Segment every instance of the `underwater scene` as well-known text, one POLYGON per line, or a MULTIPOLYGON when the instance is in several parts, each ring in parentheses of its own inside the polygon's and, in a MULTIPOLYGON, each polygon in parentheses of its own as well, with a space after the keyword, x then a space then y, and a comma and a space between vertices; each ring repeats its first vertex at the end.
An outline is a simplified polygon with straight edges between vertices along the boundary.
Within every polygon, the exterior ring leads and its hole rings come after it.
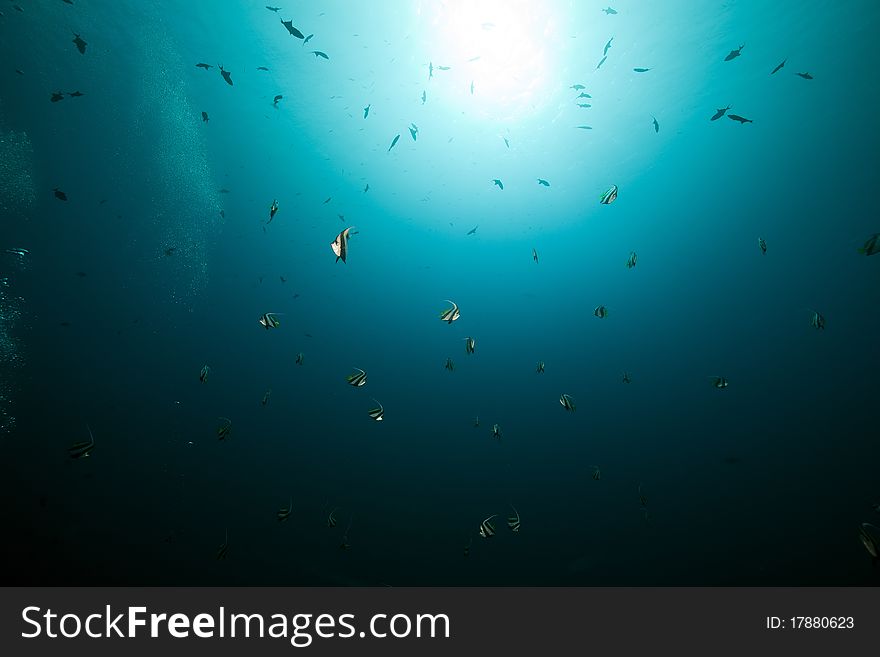
POLYGON ((538 586, 821 585, 880 585, 880 376, 880 253, 877 4, 869 1, 393 0, 386 2, 157 0, 2 0, 0 7, 0 440, 4 584, 123 585, 538 586))

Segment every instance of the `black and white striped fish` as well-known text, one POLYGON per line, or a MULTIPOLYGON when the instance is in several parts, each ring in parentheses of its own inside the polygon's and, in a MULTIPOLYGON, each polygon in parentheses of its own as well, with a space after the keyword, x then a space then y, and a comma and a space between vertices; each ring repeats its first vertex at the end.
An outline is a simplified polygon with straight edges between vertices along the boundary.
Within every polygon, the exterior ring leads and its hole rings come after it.
POLYGON ((382 421, 384 417, 384 409, 383 405, 379 402, 374 399, 372 400, 379 406, 376 408, 374 408, 368 411, 368 415, 375 421, 382 421))
POLYGON ((95 441, 89 425, 87 425, 90 437, 88 441, 83 441, 77 442, 70 446, 68 449, 70 457, 76 459, 89 457, 95 446, 95 441))
POLYGON ((475 353, 475 339, 469 336, 464 338, 466 345, 466 353, 471 354, 475 353))
POLYGON ((216 559, 221 560, 225 559, 228 549, 228 528, 225 532, 225 537, 224 541, 219 548, 216 554, 216 559))
POLYGON ((276 328, 280 326, 280 321, 276 318, 277 313, 264 313, 259 320, 259 323, 264 326, 267 330, 276 328))
POLYGON ((515 507, 511 503, 511 507, 514 511, 515 515, 507 517, 507 523, 512 532, 517 533, 519 532, 521 524, 520 521, 520 517, 515 507))
POLYGON ((460 317, 460 312, 459 308, 455 302, 448 300, 445 301, 452 304, 452 307, 443 311, 439 315, 440 321, 445 321, 450 324, 452 323, 460 317))
POLYGON ((269 389, 264 395, 264 396, 261 401, 261 405, 266 406, 268 403, 271 393, 271 389, 269 389))
POLYGON ((494 514, 487 518, 480 524, 479 533, 481 537, 486 538, 494 536, 496 532, 495 528, 490 521, 498 515, 494 514))
POLYGON ((447 359, 444 367, 451 372, 453 372, 455 368, 454 363, 451 358, 448 357, 447 359))
POLYGON ((206 383, 210 369, 210 368, 207 364, 202 367, 199 377, 201 383, 206 383))
POLYGON ((606 306, 600 304, 594 311, 595 316, 601 319, 608 317, 608 311, 606 306))
POLYGON ((537 363, 536 372, 539 373, 544 373, 545 371, 545 366, 544 361, 540 361, 537 363))
POLYGON ((332 528, 336 526, 337 522, 335 515, 337 508, 334 508, 328 516, 327 521, 327 527, 332 528))
POLYGON ((592 479, 598 481, 600 480, 601 476, 601 474, 599 466, 593 466, 592 479))
POLYGON ((618 195, 618 185, 613 185, 601 196, 600 201, 601 204, 610 204, 615 201, 618 195))
POLYGON ((816 311, 813 311, 811 318, 811 326, 816 329, 825 329, 825 319, 823 315, 816 311))
POLYGON ((728 381, 725 377, 721 376, 712 376, 713 382, 714 387, 721 389, 728 387, 728 381))
POLYGON ((341 231, 330 245, 336 257, 336 262, 341 260, 346 263, 349 236, 353 227, 349 227, 341 231))
POLYGON ((299 365, 303 365, 304 363, 304 354, 301 352, 296 355, 295 362, 295 364, 299 365))
POLYGON ((637 262, 637 255, 635 252, 631 252, 626 262, 626 267, 631 269, 636 266, 637 262))
POLYGON ((366 381, 366 372, 358 368, 353 368, 357 371, 351 374, 346 377, 347 382, 351 385, 355 387, 359 387, 365 385, 366 381))
POLYGON ((288 507, 279 509, 276 514, 277 520, 280 522, 286 521, 292 512, 292 496, 289 501, 288 507))
POLYGON ((217 431, 218 440, 224 440, 228 438, 231 432, 231 428, 232 424, 228 418, 222 417, 217 418, 221 420, 221 424, 218 426, 217 431))
POLYGON ((560 402, 564 409, 571 412, 575 411, 576 409, 571 396, 567 394, 563 393, 560 397, 560 402))
POLYGON ((501 431, 500 427, 497 423, 493 425, 492 434, 492 436, 500 440, 501 438, 501 431))

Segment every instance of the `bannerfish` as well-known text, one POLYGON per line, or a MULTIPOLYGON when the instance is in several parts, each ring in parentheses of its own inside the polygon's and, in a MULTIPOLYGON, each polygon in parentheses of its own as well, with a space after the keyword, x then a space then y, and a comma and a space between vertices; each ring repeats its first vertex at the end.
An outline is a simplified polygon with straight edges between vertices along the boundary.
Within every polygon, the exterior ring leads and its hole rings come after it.
POLYGON ((449 300, 445 300, 453 306, 443 311, 439 314, 439 318, 441 321, 445 321, 450 325, 460 317, 460 312, 459 308, 455 302, 449 300))
POLYGON ((340 260, 344 263, 346 263, 349 236, 353 227, 348 227, 339 233, 333 242, 330 244, 333 251, 336 256, 336 263, 340 260))
POLYGON ((618 185, 612 185, 600 198, 600 204, 610 204, 614 202, 617 198, 618 194, 618 185))

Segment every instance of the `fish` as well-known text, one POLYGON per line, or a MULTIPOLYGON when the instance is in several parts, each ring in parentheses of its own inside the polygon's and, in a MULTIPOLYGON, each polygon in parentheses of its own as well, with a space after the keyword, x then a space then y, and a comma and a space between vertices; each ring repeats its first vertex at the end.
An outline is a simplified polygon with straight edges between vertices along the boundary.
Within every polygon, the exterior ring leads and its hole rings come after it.
POLYGON ((509 149, 509 140, 507 138, 503 138, 503 140, 507 148, 509 149))
POLYGON ((310 52, 316 56, 316 58, 320 57, 326 59, 324 60, 329 60, 329 58, 327 54, 321 51, 312 51, 310 52))
POLYGON ((370 190, 368 189, 370 188, 369 183, 367 183, 364 188, 363 192, 365 193, 370 190))
POLYGON ((451 372, 454 372, 455 367, 453 362, 451 358, 448 357, 444 366, 445 369, 451 372))
POLYGON ((383 421, 384 417, 384 409, 383 405, 379 402, 374 399, 373 400, 377 405, 377 407, 369 410, 368 415, 375 421, 383 421))
POLYGON ((785 64, 787 60, 784 59, 781 63, 776 66, 771 72, 771 76, 777 72, 784 67, 785 64))
POLYGON ((603 56, 607 55, 607 53, 611 46, 614 37, 613 37, 608 40, 608 41, 604 47, 603 54, 603 56))
POLYGON ((535 263, 538 263, 539 261, 538 255, 536 250, 537 249, 533 248, 532 256, 535 263))
POLYGON ((599 305, 601 306, 596 307, 594 311, 594 315, 602 320, 608 316, 608 309, 603 305, 599 305))
POLYGON ((536 373, 541 373, 542 375, 545 371, 545 365, 544 361, 539 361, 537 364, 536 369, 536 373))
POLYGON ((548 187, 551 185, 550 184, 547 180, 539 178, 537 180, 538 184, 542 185, 543 186, 548 187))
POLYGON ((415 141, 417 140, 418 130, 418 128, 414 123, 408 128, 412 138, 414 142, 415 141))
POLYGON ((390 146, 389 145, 388 152, 392 150, 397 143, 400 137, 400 134, 397 134, 393 139, 390 146))
POLYGON ((812 80, 813 76, 809 73, 807 72, 803 72, 805 73, 796 73, 797 76, 804 78, 802 79, 812 80))
POLYGON ((269 10, 269 11, 276 12, 280 11, 281 8, 279 7, 266 6, 265 8, 269 10))
POLYGON ((295 37, 300 39, 304 39, 304 34, 292 25, 292 19, 288 21, 280 20, 289 33, 291 35, 295 37))
POLYGON ((596 71, 597 70, 603 65, 607 58, 607 56, 604 56, 599 62, 596 67, 596 71))
POLYGON ((463 554, 465 557, 469 556, 472 540, 470 537, 468 541, 463 550, 463 554))
POLYGON ((261 325, 267 330, 277 328, 280 326, 280 322, 276 316, 279 313, 273 313, 264 313, 258 320, 261 325))
POLYGON ((472 235, 476 233, 478 226, 478 225, 476 226, 466 233, 466 235, 472 235))
POLYGON ((868 256, 874 255, 880 252, 880 233, 875 233, 867 238, 863 246, 858 248, 858 253, 868 256))
POLYGON ((767 245, 764 239, 759 237, 758 241, 758 245, 760 250, 761 250, 762 254, 766 254, 767 250, 767 245))
POLYGON ((340 220, 344 222, 345 220, 345 218, 343 214, 337 214, 337 215, 340 220))
POLYGON ((872 563, 876 563, 880 557, 880 528, 868 523, 861 523, 859 530, 859 537, 861 542, 872 558, 872 563))
POLYGON ((202 68, 207 71, 208 70, 214 66, 204 63, 198 63, 194 66, 201 68, 202 68))
POLYGON ((659 133, 659 124, 656 118, 654 117, 652 117, 653 121, 653 125, 655 130, 655 133, 659 133))
POLYGON ((637 67, 632 69, 634 72, 641 73, 647 72, 651 70, 651 68, 647 68, 637 67))
POLYGON ((608 15, 616 15, 618 12, 609 6, 605 9, 601 10, 608 15))
POLYGON ((433 76, 433 63, 431 62, 429 62, 429 81, 433 76))
POLYGON ((618 185, 612 185, 600 198, 600 204, 610 204, 614 202, 617 198, 618 194, 618 185))
POLYGON ((207 123, 209 120, 209 118, 207 112, 203 111, 202 110, 201 114, 203 122, 207 123))
POLYGON ((497 423, 493 425, 492 432, 492 436, 500 441, 502 433, 499 425, 497 423))
POLYGON ((508 526, 513 533, 518 533, 521 525, 520 521, 520 517, 515 507, 512 504, 510 505, 513 510, 515 515, 507 517, 507 522, 508 526))
POLYGON ((728 117, 729 119, 740 122, 742 124, 754 122, 750 119, 748 119, 739 115, 733 114, 729 114, 728 117))
MULTIPOLYGON (((18 256, 23 258, 29 254, 29 250, 24 248, 14 248, 12 249, 6 249, 5 252, 14 255, 18 256)), ((6 280, 5 278, 1 280, 6 280)), ((85 275, 83 272, 83 276, 85 275)), ((79 276, 79 271, 78 274, 79 276)))
POLYGON ((371 104, 369 104, 363 108, 363 117, 365 120, 368 116, 371 106, 371 104))
POLYGON ((475 339, 469 336, 464 338, 466 345, 465 344, 466 350, 466 354, 475 354, 475 339))
POLYGON ((424 105, 426 101, 426 91, 423 90, 421 97, 422 104, 424 105))
POLYGON ((81 54, 85 54, 86 50, 87 43, 80 37, 80 35, 75 33, 75 37, 72 41, 76 46, 78 50, 81 54))
POLYGON ((571 396, 567 394, 563 393, 560 397, 560 402, 564 409, 570 412, 576 411, 576 407, 571 396))
POLYGON ((53 92, 50 97, 50 102, 58 102, 64 99, 64 93, 62 92, 53 92))
POLYGON ((710 118, 710 121, 714 121, 724 116, 731 106, 729 105, 725 108, 721 108, 717 109, 715 114, 710 118))
POLYGON ((54 196, 58 199, 62 201, 67 201, 68 199, 66 193, 57 188, 53 189, 54 196))
POLYGON ((218 193, 225 194, 231 193, 229 192, 232 191, 225 188, 220 188, 222 189, 218 190, 218 193))
POLYGON ((455 302, 446 299, 447 303, 452 303, 452 307, 447 309, 443 311, 439 314, 439 318, 441 321, 445 321, 450 325, 460 317, 460 312, 459 308, 455 302))
POLYGON ((625 383, 631 383, 631 379, 629 374, 626 372, 623 373, 622 382, 625 383))
POLYGON ((445 71, 447 71, 451 69, 451 67, 447 66, 437 66, 438 70, 445 71))
POLYGON ((76 459, 86 458, 90 456, 95 447, 95 441, 89 425, 87 423, 87 429, 89 433, 89 440, 76 442, 67 449, 71 458, 76 459))
POLYGON ((325 201, 321 204, 326 204, 330 202, 332 198, 332 196, 325 199, 325 201))
POLYGON ((354 367, 356 371, 346 377, 347 383, 354 387, 361 387, 365 385, 366 381, 366 373, 364 370, 354 367))
POLYGON ((67 95, 70 97, 81 97, 85 94, 79 91, 74 91, 76 92, 69 92, 67 95))
POLYGON ((218 440, 222 441, 227 439, 230 437, 232 422, 228 418, 222 417, 218 418, 221 422, 216 431, 217 431, 218 440))
POLYGON ((224 560, 226 557, 228 549, 228 528, 225 532, 225 537, 224 542, 220 546, 216 554, 216 560, 224 560))
POLYGON ((635 252, 631 252, 628 257, 626 263, 626 268, 630 269, 636 266, 637 262, 637 255, 635 252))
POLYGON ((256 69, 256 70, 261 71, 269 71, 269 69, 267 67, 263 66, 258 66, 256 69))
POLYGON ((201 383, 206 383, 207 381, 210 370, 210 368, 206 363, 200 371, 199 379, 201 383))
POLYGON ((263 399, 262 397, 261 404, 262 406, 266 406, 268 403, 271 393, 271 389, 270 389, 265 392, 263 399))
POLYGON ((473 95, 474 93, 474 82, 473 80, 470 84, 470 94, 473 95))
POLYGON ((296 355, 295 360, 295 364, 299 365, 303 365, 304 363, 304 355, 301 351, 296 355))
POLYGON ((276 214, 279 208, 279 204, 278 204, 277 200, 273 200, 269 210, 269 218, 267 223, 270 223, 276 214))
POLYGON ((283 522, 288 519, 292 512, 292 497, 291 497, 288 505, 286 508, 284 507, 278 510, 276 514, 276 517, 279 522, 283 522))
POLYGON ((273 106, 277 106, 278 102, 283 99, 283 95, 279 94, 273 97, 273 106))
POLYGON ((578 91, 585 89, 585 86, 581 84, 575 84, 568 88, 578 91))
POLYGON ((723 389, 728 387, 729 383, 725 377, 721 376, 710 376, 709 378, 713 380, 713 386, 718 389, 723 389))
POLYGON ((481 522, 479 529, 479 533, 481 537, 486 538, 490 537, 495 535, 495 527, 491 524, 491 520, 497 516, 497 514, 493 514, 481 522))
POLYGON ((353 227, 349 227, 341 231, 330 245, 336 257, 336 263, 340 260, 344 263, 346 263, 349 237, 353 227))
POLYGON ((479 416, 476 416, 473 425, 476 429, 477 428, 480 426, 480 421, 479 416))
POLYGON ((825 330, 825 319, 823 315, 816 311, 813 311, 811 318, 810 323, 812 327, 818 330, 825 330))
POLYGON ((227 83, 228 85, 233 86, 233 83, 231 78, 231 74, 227 71, 220 64, 219 69, 221 74, 224 79, 227 83))
POLYGON ((339 509, 335 507, 330 513, 327 518, 327 528, 334 528, 337 523, 335 516, 335 512, 339 509))
POLYGON ((587 103, 578 103, 578 107, 583 108, 588 108, 592 107, 592 105, 587 103))
POLYGON ((745 45, 741 45, 738 49, 732 50, 724 59, 724 61, 730 61, 740 56, 741 52, 745 45))
POLYGON ((492 181, 494 185, 499 187, 502 191, 504 189, 503 182, 499 179, 493 179, 492 181))
POLYGON ((591 99, 592 97, 590 94, 583 92, 576 97, 576 99, 585 98, 591 99))
POLYGON ((593 466, 592 477, 593 480, 599 481, 601 477, 601 474, 599 466, 593 466))
POLYGON ((592 130, 592 127, 587 125, 579 125, 574 127, 578 128, 576 129, 588 130, 592 130))

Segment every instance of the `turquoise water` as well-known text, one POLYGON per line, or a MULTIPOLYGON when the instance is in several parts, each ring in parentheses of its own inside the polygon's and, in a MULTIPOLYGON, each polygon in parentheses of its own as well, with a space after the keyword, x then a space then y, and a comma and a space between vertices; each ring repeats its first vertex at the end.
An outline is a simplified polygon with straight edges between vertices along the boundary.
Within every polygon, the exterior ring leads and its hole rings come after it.
POLYGON ((860 522, 878 523, 877 360, 879 260, 857 251, 879 229, 874 190, 878 181, 876 6, 867 2, 618 2, 542 2, 313 2, 269 11, 262 2, 20 2, 0 6, 0 247, 0 353, 4 518, 15 559, 7 560, 7 582, 100 584, 583 585, 877 584, 878 570, 857 537, 860 522), (329 243, 352 226, 346 263, 336 261, 329 243), (96 444, 88 458, 71 459, 67 448, 90 435, 96 444), (452 325, 437 319, 453 299, 462 314, 452 325), (345 384, 354 367, 368 372, 363 388, 345 384), (480 537, 480 523, 494 514, 495 536, 480 537), (512 504, 522 517, 519 533, 507 529, 512 504), (257 320, 276 312, 281 326, 266 331, 257 320), (230 438, 218 441, 219 417, 231 420, 230 438), (367 415, 378 400, 386 411, 381 423, 367 415), (613 204, 599 203, 612 184, 620 190, 613 204), (285 522, 275 518, 292 497, 293 511, 285 522), (574 413, 558 403, 563 392, 575 401, 574 413), (312 39, 292 37, 282 19, 312 39), (810 326, 817 311, 827 327, 810 326))

